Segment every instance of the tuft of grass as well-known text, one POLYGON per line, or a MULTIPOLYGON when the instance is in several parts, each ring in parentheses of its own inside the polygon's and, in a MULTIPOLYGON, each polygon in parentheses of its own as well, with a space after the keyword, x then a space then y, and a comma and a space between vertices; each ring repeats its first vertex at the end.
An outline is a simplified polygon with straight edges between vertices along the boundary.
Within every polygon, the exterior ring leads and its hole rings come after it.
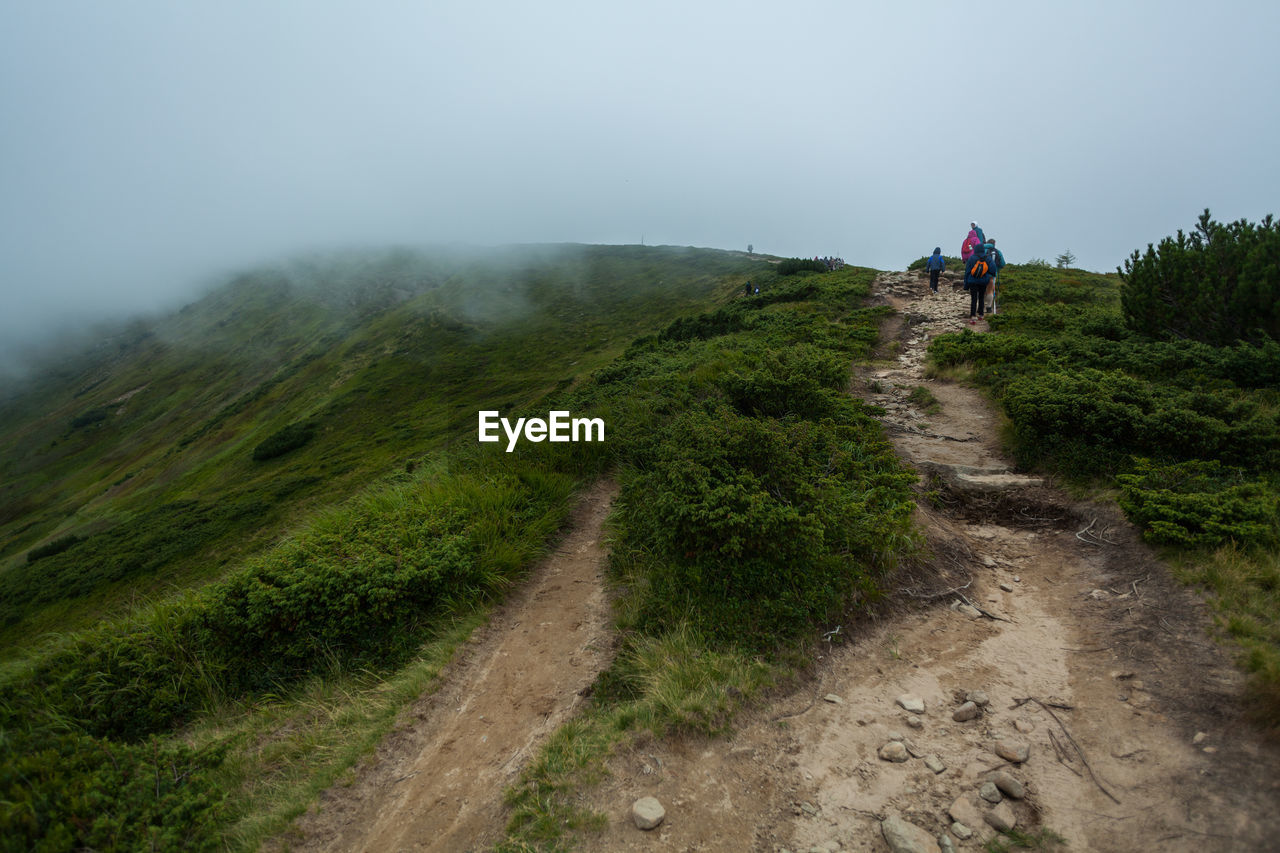
POLYGON ((935 415, 941 412, 941 404, 931 390, 927 386, 921 385, 913 388, 908 397, 910 402, 928 414, 935 415))
POLYGON ((1183 582, 1200 586, 1208 591, 1218 624, 1240 647, 1240 661, 1250 676, 1248 699, 1251 713, 1261 724, 1280 733, 1280 618, 1280 554, 1273 549, 1254 548, 1246 550, 1232 543, 1212 551, 1194 551, 1173 556, 1175 575, 1183 582))
POLYGON ((603 779, 606 759, 622 745, 646 737, 660 737, 675 732, 711 737, 726 731, 737 711, 776 682, 783 668, 742 653, 713 651, 705 639, 687 624, 681 624, 660 638, 632 634, 611 669, 597 682, 595 704, 556 731, 505 797, 512 814, 504 841, 496 849, 502 853, 567 850, 574 846, 574 839, 604 828, 608 817, 581 807, 577 792, 603 779))

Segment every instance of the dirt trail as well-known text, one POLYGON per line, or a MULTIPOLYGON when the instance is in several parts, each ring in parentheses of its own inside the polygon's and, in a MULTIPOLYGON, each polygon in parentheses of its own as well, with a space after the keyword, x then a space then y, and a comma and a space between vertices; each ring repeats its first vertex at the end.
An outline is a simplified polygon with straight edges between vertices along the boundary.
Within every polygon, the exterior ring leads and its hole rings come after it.
POLYGON ((439 690, 419 701, 412 713, 412 724, 388 737, 351 786, 333 788, 321 798, 320 807, 299 821, 304 849, 331 851, 457 851, 487 849, 500 838, 506 822, 502 794, 548 734, 568 719, 608 658, 610 616, 602 580, 603 559, 602 525, 617 491, 612 483, 602 482, 589 489, 578 502, 567 536, 493 618, 461 651, 439 690))
POLYGON ((932 335, 966 328, 967 295, 947 289, 935 296, 915 274, 888 273, 876 281, 875 296, 900 311, 886 326, 893 366, 867 370, 859 392, 886 408, 885 423, 901 455, 920 470, 934 501, 922 500, 918 518, 936 558, 930 570, 896 579, 900 611, 830 647, 816 663, 812 684, 748 714, 730 739, 643 743, 613 759, 610 778, 590 796, 590 804, 611 816, 608 830, 587 845, 598 850, 889 850, 880 822, 893 813, 925 831, 928 851, 943 833, 957 850, 980 849, 991 805, 975 796, 988 771, 1004 768, 1027 787, 1025 799, 1004 799, 1022 829, 1047 828, 1066 838, 1072 851, 1247 851, 1280 849, 1280 750, 1260 740, 1238 717, 1241 678, 1226 652, 1209 641, 1205 606, 1169 578, 1125 521, 1110 508, 1077 503, 1049 485, 1011 471, 997 444, 998 417, 977 391, 923 378, 924 351, 932 335), (663 826, 642 834, 626 818, 631 801, 655 795, 668 809, 663 826), (977 719, 958 723, 952 716, 969 691, 982 691, 990 701, 977 719), (1026 763, 1012 764, 992 751, 998 740, 1016 740, 1030 748, 1026 763), (908 740, 914 756, 900 763, 879 758, 878 751, 894 737, 908 740), (918 385, 925 385, 942 406, 937 414, 924 414, 906 396, 918 385), (905 693, 924 700, 924 714, 910 714, 894 701, 905 693), (974 838, 958 838, 949 811, 960 813, 974 838), (966 616, 955 604, 973 604, 990 615, 966 616), (923 757, 934 756, 946 769, 935 774, 923 757))

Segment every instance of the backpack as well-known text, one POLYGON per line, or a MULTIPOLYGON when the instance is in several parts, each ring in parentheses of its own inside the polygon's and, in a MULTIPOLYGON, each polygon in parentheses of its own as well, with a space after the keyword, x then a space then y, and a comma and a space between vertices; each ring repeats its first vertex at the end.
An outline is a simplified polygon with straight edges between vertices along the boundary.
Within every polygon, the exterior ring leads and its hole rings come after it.
POLYGON ((973 262, 969 269, 969 276, 975 279, 980 279, 985 277, 989 274, 990 268, 986 260, 979 258, 973 262))

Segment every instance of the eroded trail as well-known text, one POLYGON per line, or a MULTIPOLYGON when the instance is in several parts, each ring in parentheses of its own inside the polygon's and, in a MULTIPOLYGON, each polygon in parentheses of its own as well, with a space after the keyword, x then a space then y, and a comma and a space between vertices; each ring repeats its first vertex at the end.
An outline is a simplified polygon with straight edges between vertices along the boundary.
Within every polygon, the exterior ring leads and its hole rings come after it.
POLYGON ((614 759, 611 778, 592 795, 592 804, 610 815, 610 826, 594 850, 890 850, 881 823, 893 815, 921 830, 919 850, 976 849, 994 832, 987 814, 998 812, 1029 832, 1047 828, 1068 840, 1069 849, 1097 851, 1280 850, 1280 754, 1238 719, 1241 679, 1226 650, 1211 644, 1205 607, 1155 562, 1129 525, 1110 508, 1077 503, 1049 485, 1012 472, 997 443, 997 415, 977 391, 923 378, 924 351, 932 335, 966 328, 967 296, 947 290, 934 296, 915 274, 888 273, 876 280, 876 295, 900 310, 886 331, 893 363, 866 371, 859 392, 886 408, 885 422, 901 456, 921 471, 924 486, 918 518, 936 558, 931 572, 894 581, 902 611, 830 648, 816 666, 814 684, 748 715, 731 739, 644 744, 614 759), (667 807, 666 823, 645 835, 627 821, 626 806, 643 795, 656 795, 667 807), (980 796, 984 780, 1001 769, 1025 787, 1021 799, 987 788, 999 805, 980 796), (927 414, 907 397, 920 384, 931 390, 941 409, 927 414), (977 700, 972 720, 953 718, 967 696, 977 700), (910 713, 896 700, 909 696, 921 701, 924 713, 910 713))
POLYGON ((602 481, 581 496, 567 535, 485 627, 463 648, 440 689, 414 707, 412 724, 390 736, 351 786, 334 788, 322 797, 319 809, 300 821, 305 849, 332 851, 457 851, 487 849, 500 837, 506 821, 501 795, 545 738, 572 714, 582 695, 608 660, 610 618, 602 581, 603 561, 602 526, 616 492, 616 485, 602 481))

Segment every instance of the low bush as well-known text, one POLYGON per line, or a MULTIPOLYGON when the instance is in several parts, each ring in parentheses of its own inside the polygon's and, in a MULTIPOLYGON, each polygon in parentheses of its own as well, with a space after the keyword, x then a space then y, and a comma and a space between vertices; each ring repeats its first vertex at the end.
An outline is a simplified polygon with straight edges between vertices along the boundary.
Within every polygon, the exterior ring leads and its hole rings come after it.
POLYGON ((256 461, 265 461, 276 458, 305 445, 311 441, 316 431, 316 425, 312 422, 308 421, 291 424, 279 430, 255 446, 251 457, 256 461))
POLYGON ((1267 481, 1249 478, 1244 470, 1221 465, 1215 460, 1195 460, 1173 464, 1157 464, 1148 459, 1138 459, 1133 472, 1118 475, 1122 491, 1119 504, 1133 520, 1144 528, 1144 534, 1150 541, 1179 547, 1214 548, 1224 545, 1275 545, 1280 539, 1280 494, 1267 481))

